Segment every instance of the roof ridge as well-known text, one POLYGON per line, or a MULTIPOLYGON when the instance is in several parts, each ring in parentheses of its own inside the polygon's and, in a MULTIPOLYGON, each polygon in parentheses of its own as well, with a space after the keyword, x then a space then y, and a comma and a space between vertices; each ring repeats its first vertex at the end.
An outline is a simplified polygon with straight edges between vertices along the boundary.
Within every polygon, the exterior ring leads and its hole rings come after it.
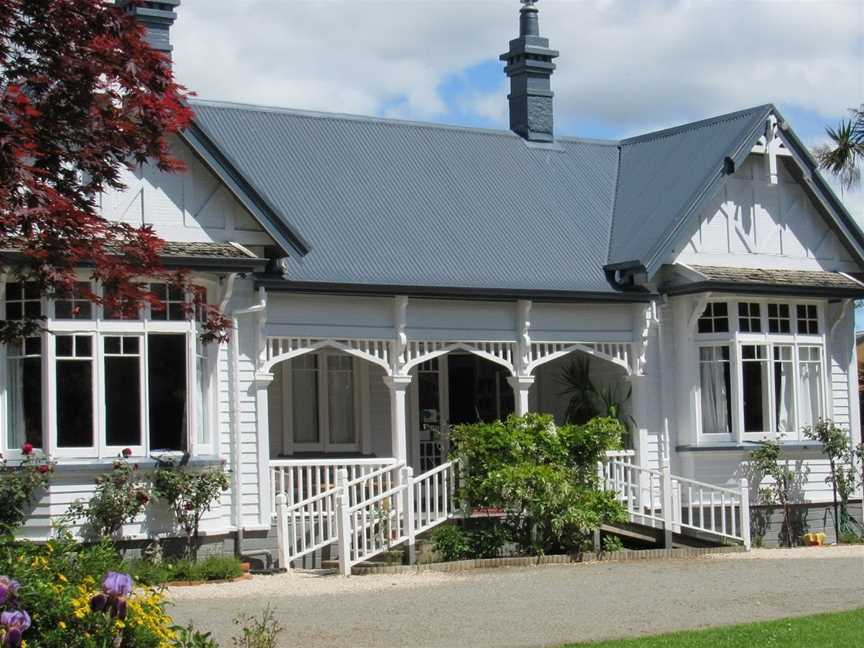
MULTIPOLYGON (((355 122, 366 122, 394 126, 415 127, 448 130, 522 139, 520 136, 510 130, 403 119, 348 113, 330 112, 305 109, 225 101, 194 98, 189 101, 191 107, 202 106, 216 108, 243 110, 274 114, 284 114, 313 119, 322 119, 355 122)), ((617 146, 621 143, 617 140, 610 140, 572 136, 561 136, 556 138, 556 142, 587 144, 592 145, 617 146)))
POLYGON ((707 118, 647 133, 622 140, 621 145, 626 146, 669 137, 685 132, 699 129, 714 125, 718 123, 734 120, 744 116, 775 109, 774 104, 768 103, 737 111, 707 118))

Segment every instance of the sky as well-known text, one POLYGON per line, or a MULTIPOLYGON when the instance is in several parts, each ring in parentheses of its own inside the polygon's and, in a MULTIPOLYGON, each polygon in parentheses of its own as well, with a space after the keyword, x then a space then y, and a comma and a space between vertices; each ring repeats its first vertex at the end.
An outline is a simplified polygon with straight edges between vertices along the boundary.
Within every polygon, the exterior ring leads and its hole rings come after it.
MULTIPOLYGON (((765 103, 774 103, 805 143, 813 147, 826 141, 825 128, 848 116, 848 108, 864 104, 864 0, 539 0, 541 32, 560 53, 554 78, 556 133, 591 138, 620 138, 765 103)), ((183 0, 172 35, 177 77, 200 98, 507 129, 507 81, 498 58, 518 32, 518 0, 183 0)), ((840 192, 850 212, 864 224, 864 189, 840 192)), ((858 315, 864 329, 864 312, 858 315)))

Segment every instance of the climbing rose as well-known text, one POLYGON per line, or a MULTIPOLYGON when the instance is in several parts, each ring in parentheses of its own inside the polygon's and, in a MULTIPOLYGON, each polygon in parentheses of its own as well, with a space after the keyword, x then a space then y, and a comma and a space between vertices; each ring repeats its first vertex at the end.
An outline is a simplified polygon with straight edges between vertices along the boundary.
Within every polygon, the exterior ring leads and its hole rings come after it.
POLYGON ((123 457, 126 458, 130 457, 132 454, 132 450, 129 448, 123 448, 122 453, 123 457))
POLYGON ((29 615, 26 611, 20 610, 7 611, 0 614, 0 625, 5 629, 6 635, 4 643, 4 648, 18 648, 21 646, 23 633, 31 626, 31 620, 29 615))
POLYGON ((42 464, 37 467, 37 471, 42 474, 47 474, 51 469, 49 465, 45 464, 42 464))
POLYGON ((22 453, 26 455, 28 455, 32 454, 33 450, 34 449, 32 444, 28 442, 22 446, 22 453))

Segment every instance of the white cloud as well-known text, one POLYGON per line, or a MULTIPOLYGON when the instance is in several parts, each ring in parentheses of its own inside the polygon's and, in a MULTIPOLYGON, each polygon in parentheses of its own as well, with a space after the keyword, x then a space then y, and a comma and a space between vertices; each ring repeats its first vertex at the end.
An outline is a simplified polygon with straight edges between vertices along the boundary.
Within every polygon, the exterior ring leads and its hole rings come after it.
MULTIPOLYGON (((541 29, 561 52, 554 81, 559 121, 601 120, 629 133, 771 101, 797 106, 832 119, 864 97, 864 3, 854 0, 784 1, 568 0, 542 0, 541 29)), ((325 110, 433 119, 449 111, 440 89, 443 80, 477 64, 496 58, 517 31, 517 0, 304 0, 184 0, 174 35, 178 76, 203 97, 325 110)), ((484 117, 506 126, 506 95, 502 89, 484 94, 472 91, 452 100, 484 117)))

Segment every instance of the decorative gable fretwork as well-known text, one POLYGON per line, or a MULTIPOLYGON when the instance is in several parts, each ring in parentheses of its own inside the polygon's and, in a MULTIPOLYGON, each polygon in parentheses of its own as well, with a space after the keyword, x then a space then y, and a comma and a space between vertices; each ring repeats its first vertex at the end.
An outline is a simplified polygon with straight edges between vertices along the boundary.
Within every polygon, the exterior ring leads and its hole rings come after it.
POLYGON ((514 344, 510 342, 477 342, 411 341, 407 343, 405 363, 401 368, 402 373, 407 374, 410 369, 427 361, 453 351, 465 351, 479 356, 503 366, 515 375, 514 358, 514 344))

